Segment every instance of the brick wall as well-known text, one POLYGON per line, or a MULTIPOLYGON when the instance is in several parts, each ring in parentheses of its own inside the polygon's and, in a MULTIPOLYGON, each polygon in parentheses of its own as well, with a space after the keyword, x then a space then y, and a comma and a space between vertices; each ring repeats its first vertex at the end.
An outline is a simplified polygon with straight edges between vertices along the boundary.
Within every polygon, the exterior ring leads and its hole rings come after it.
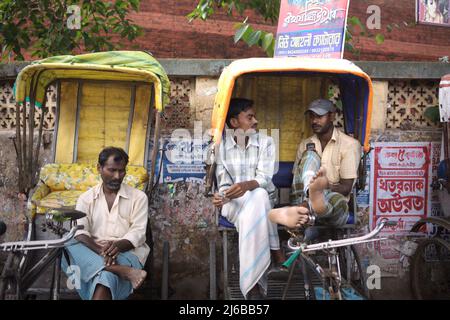
MULTIPOLYGON (((263 52, 256 48, 249 48, 243 43, 234 44, 232 37, 234 33, 233 25, 238 21, 242 21, 243 17, 237 17, 232 18, 223 13, 218 14, 206 22, 200 21, 189 23, 185 16, 195 7, 197 1, 191 0, 176 1, 172 0, 165 1, 141 0, 141 12, 130 16, 134 21, 144 27, 145 35, 134 43, 139 48, 151 51, 157 58, 240 58, 254 56, 264 56, 263 52)), ((369 16, 366 12, 368 6, 372 4, 379 5, 381 9, 381 17, 382 29, 373 33, 382 32, 386 38, 382 45, 376 44, 374 38, 364 37, 356 37, 355 46, 361 50, 361 54, 357 56, 346 52, 346 58, 362 60, 435 61, 440 57, 450 54, 450 28, 424 25, 417 25, 395 29, 389 33, 386 29, 386 25, 396 23, 400 25, 405 21, 409 23, 415 23, 415 0, 407 0, 391 1, 386 0, 358 1, 350 1, 349 16, 358 16, 364 24, 369 16)), ((267 31, 276 32, 276 27, 258 17, 251 12, 247 12, 250 22, 267 31)))
MULTIPOLYGON (((113 41, 122 43, 125 49, 150 51, 158 58, 197 58, 230 59, 253 57, 265 57, 265 53, 260 49, 255 47, 249 48, 243 41, 235 44, 233 40, 235 23, 243 21, 247 15, 251 24, 256 28, 275 33, 277 27, 250 11, 244 12, 243 16, 236 15, 231 18, 222 12, 216 14, 205 22, 200 20, 189 23, 186 17, 196 6, 197 0, 169 0, 165 1, 141 0, 140 11, 129 16, 135 23, 143 27, 145 34, 131 43, 113 36, 113 41)), ((450 55, 450 27, 445 27, 425 25, 415 25, 415 0, 374 0, 368 1, 354 0, 350 2, 349 17, 356 16, 365 24, 369 16, 366 12, 369 5, 378 5, 381 10, 381 30, 373 30, 372 34, 382 33, 386 36, 383 44, 379 45, 375 42, 374 37, 360 36, 355 31, 354 38, 354 45, 361 53, 357 55, 346 51, 344 57, 351 60, 381 61, 438 61, 439 57, 450 55), (387 31, 386 27, 395 23, 402 26, 403 22, 408 22, 413 26, 397 28, 391 32, 387 31)), ((29 53, 24 53, 25 60, 33 60, 29 53)))
MULTIPOLYGON (((388 0, 382 0, 360 1, 350 1, 349 17, 358 16, 364 24, 369 15, 366 12, 368 5, 378 5, 381 9, 381 28, 380 32, 385 35, 385 41, 381 46, 376 44, 372 38, 362 37, 357 37, 356 42, 359 43, 357 47, 361 49, 361 53, 360 60, 415 61, 423 60, 430 61, 437 61, 438 58, 450 54, 450 28, 448 27, 425 25, 415 25, 415 0, 400 0, 396 1, 388 0), (396 28, 391 32, 387 31, 386 26, 396 23, 402 26, 403 22, 412 23, 412 26, 396 28)), ((347 55, 347 58, 355 59, 355 55, 347 55)), ((380 31, 374 30, 377 34, 380 31)))

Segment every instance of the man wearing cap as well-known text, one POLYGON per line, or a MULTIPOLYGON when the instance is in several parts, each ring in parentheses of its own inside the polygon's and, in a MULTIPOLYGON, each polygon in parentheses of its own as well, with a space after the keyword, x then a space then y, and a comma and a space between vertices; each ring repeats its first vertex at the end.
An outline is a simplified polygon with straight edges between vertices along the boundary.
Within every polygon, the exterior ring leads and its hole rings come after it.
POLYGON ((306 224, 319 224, 337 227, 344 225, 348 219, 348 200, 356 178, 361 154, 361 146, 358 141, 334 127, 333 122, 335 120, 336 110, 332 102, 325 99, 319 99, 312 102, 305 113, 309 118, 314 135, 302 141, 298 148, 297 155, 293 170, 294 175, 291 193, 291 203, 295 206, 272 210, 269 215, 271 221, 283 224, 293 228, 306 224))

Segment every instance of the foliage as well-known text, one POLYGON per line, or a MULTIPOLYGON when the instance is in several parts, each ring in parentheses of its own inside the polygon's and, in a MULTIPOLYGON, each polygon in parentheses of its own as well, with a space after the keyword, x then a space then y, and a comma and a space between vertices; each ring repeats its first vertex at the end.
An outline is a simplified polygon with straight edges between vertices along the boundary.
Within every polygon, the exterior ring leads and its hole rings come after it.
POLYGON ((31 55, 41 58, 56 55, 72 53, 76 48, 91 52, 114 49, 120 47, 111 41, 113 35, 132 41, 143 33, 141 28, 133 24, 126 16, 132 11, 138 11, 140 6, 140 0, 118 0, 114 1, 86 0, 81 1, 71 0, 0 0, 0 40, 2 44, 0 60, 12 57, 17 60, 24 60, 23 52, 31 49, 31 55), (80 29, 69 29, 67 22, 69 18, 73 16, 73 12, 67 9, 72 5, 78 5, 80 10, 80 29))

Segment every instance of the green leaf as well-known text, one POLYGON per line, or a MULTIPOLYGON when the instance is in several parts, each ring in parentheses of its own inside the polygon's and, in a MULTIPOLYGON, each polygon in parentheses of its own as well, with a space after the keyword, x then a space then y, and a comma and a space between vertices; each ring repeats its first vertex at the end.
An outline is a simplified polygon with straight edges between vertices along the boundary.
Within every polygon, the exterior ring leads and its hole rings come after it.
POLYGON ((237 43, 244 35, 247 31, 249 29, 250 25, 245 23, 242 23, 238 30, 236 32, 234 38, 234 42, 237 43))
POLYGON ((383 34, 378 34, 375 36, 375 40, 377 44, 382 44, 384 42, 385 38, 383 34))
POLYGON ((347 41, 351 41, 353 38, 352 34, 348 31, 350 30, 346 30, 345 36, 346 40, 347 41))
POLYGON ((262 33, 262 31, 261 30, 257 30, 252 33, 248 41, 247 42, 248 46, 252 46, 258 43, 261 37, 262 33))
POLYGON ((352 53, 356 52, 355 51, 355 48, 354 47, 351 43, 347 42, 346 42, 344 46, 344 50, 346 50, 352 53))
POLYGON ((348 23, 354 26, 358 26, 362 28, 364 28, 362 22, 361 24, 361 20, 357 17, 355 16, 351 16, 353 17, 348 18, 348 23))
POLYGON ((268 33, 264 35, 262 42, 262 47, 264 51, 267 51, 270 46, 274 41, 274 35, 272 33, 268 33))
POLYGON ((130 3, 132 7, 135 11, 139 11, 140 4, 140 0, 130 0, 130 3))

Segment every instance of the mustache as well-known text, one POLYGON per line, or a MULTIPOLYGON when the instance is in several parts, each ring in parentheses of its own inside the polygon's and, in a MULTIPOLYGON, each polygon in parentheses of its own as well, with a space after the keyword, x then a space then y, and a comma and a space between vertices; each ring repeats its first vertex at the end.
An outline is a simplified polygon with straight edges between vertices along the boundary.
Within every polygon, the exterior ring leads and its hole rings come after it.
POLYGON ((122 181, 118 180, 113 180, 115 181, 110 181, 106 183, 109 184, 114 184, 112 185, 117 184, 121 184, 122 181))

